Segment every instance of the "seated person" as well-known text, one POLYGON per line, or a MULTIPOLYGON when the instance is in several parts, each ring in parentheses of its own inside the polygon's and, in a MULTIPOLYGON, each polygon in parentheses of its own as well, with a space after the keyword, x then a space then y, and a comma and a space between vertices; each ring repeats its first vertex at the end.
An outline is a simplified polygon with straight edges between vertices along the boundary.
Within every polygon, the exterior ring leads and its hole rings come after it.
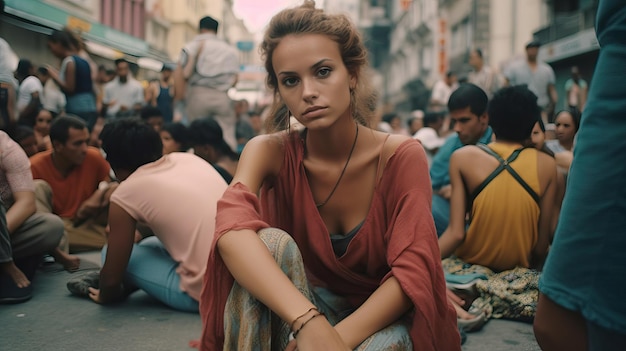
POLYGON ((580 124, 580 116, 576 111, 568 110, 564 110, 557 113, 555 117, 555 124, 556 140, 547 140, 546 146, 554 153, 559 170, 562 174, 567 175, 573 158, 573 150, 575 142, 575 137, 578 131, 580 124))
POLYGON ((17 142, 29 158, 39 152, 37 144, 37 141, 34 130, 30 127, 22 125, 16 126, 11 134, 12 139, 17 142))
POLYGON ((142 108, 140 112, 141 119, 146 123, 151 126, 156 130, 154 131, 160 132, 163 126, 164 122, 164 118, 162 113, 159 108, 153 106, 147 105, 142 108))
POLYGON ((432 158, 447 139, 440 137, 439 132, 443 125, 444 114, 440 112, 427 112, 423 119, 424 127, 420 128, 413 136, 413 138, 419 140, 426 152, 430 164, 432 162, 432 158))
POLYGON ((195 154, 211 164, 222 176, 227 183, 230 183, 236 171, 239 157, 224 140, 222 130, 219 124, 212 118, 195 119, 189 126, 189 135, 190 145, 193 149, 195 154))
POLYGON ((455 135, 449 137, 433 158, 430 168, 430 174, 433 192, 432 207, 432 212, 438 236, 442 234, 448 226, 450 214, 450 202, 451 190, 449 168, 449 162, 452 154, 458 149, 466 145, 474 145, 478 143, 487 144, 491 142, 493 134, 487 114, 487 107, 488 99, 483 90, 474 84, 467 83, 462 85, 452 93, 447 104, 451 120, 454 124, 455 135))
POLYGON ((542 114, 536 103, 536 96, 523 85, 503 89, 496 93, 489 105, 490 124, 496 136, 495 142, 463 147, 453 154, 450 161, 450 173, 452 188, 450 225, 439 239, 441 257, 446 258, 454 254, 463 262, 486 267, 495 272, 513 269, 517 267, 540 269, 546 257, 551 234, 551 227, 557 183, 557 173, 554 159, 548 155, 526 146, 530 144, 531 131, 542 114))
MULTIPOLYGON (((0 303, 27 301, 31 296, 32 291, 31 280, 35 272, 35 267, 40 261, 42 255, 46 253, 52 253, 57 247, 63 235, 63 223, 57 216, 47 213, 36 213, 34 186, 27 156, 17 143, 10 138, 5 132, 0 131, 0 189, 0 303), (15 264, 14 260, 22 262, 29 261, 35 264, 26 265, 32 268, 24 272, 15 264)), ((78 258, 60 253, 57 257, 68 269, 78 268, 78 258)))
POLYGON ((66 252, 70 250, 100 249, 105 243, 106 212, 110 195, 118 184, 110 182, 110 167, 98 149, 87 146, 89 135, 85 122, 80 118, 68 115, 57 117, 51 125, 50 136, 53 148, 35 155, 31 159, 31 168, 36 185, 36 193, 38 212, 54 213, 64 220, 66 232, 66 241, 61 249, 66 252))
POLYGON ((37 115, 35 120, 35 124, 33 127, 37 144, 38 151, 42 151, 49 150, 52 148, 49 135, 50 131, 50 127, 53 117, 50 111, 43 109, 41 109, 37 115))
POLYGON ((186 152, 189 148, 189 132, 187 127, 183 124, 179 122, 174 122, 165 124, 159 133, 163 144, 163 154, 165 155, 174 152, 186 152))
POLYGON ((366 49, 357 30, 345 16, 325 13, 308 0, 301 6, 278 13, 271 21, 262 46, 270 84, 276 97, 270 116, 280 122, 268 121, 268 125, 281 126, 279 131, 252 139, 245 147, 233 182, 217 205, 216 235, 209 260, 202 297, 203 336, 201 350, 295 350, 460 350, 460 339, 452 308, 448 303, 433 223, 429 210, 431 189, 428 181, 426 156, 420 144, 409 136, 392 135, 370 129, 372 90, 365 81, 366 49), (303 130, 288 130, 289 115, 275 113, 284 107, 302 125, 303 130))
POLYGON ((102 144, 110 164, 121 183, 112 196, 109 212, 109 223, 110 229, 108 245, 103 251, 104 263, 99 280, 99 289, 90 288, 90 297, 97 303, 109 303, 125 297, 124 293, 139 288, 163 303, 177 310, 197 312, 201 289, 214 232, 217 201, 227 188, 227 184, 211 166, 196 156, 186 153, 173 153, 162 157, 162 145, 159 135, 149 126, 137 120, 122 119, 106 124, 101 134, 102 144), (133 244, 136 226, 140 223, 153 230, 154 236, 145 239, 138 244, 133 244))
MULTIPOLYGON (((557 170, 559 162, 552 150, 549 149, 546 145, 546 129, 543 120, 538 120, 532 131, 531 142, 536 149, 554 157, 557 163, 557 170)), ((561 207, 565 192, 566 183, 566 176, 560 173, 557 179, 557 189, 555 197, 555 209, 552 222, 551 231, 553 233, 555 232, 561 207)))

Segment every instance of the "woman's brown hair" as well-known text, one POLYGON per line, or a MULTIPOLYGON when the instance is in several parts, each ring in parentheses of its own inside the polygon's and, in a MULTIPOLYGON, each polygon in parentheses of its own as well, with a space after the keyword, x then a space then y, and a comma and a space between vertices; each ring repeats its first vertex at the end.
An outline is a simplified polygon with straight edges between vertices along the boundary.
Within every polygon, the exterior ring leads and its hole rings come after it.
POLYGON ((277 77, 272 62, 273 53, 283 37, 294 34, 319 34, 327 36, 338 44, 343 62, 349 73, 357 79, 357 85, 351 92, 351 107, 353 116, 359 123, 367 125, 375 107, 376 98, 364 71, 367 64, 367 52, 360 34, 350 20, 345 15, 332 15, 315 8, 315 1, 307 0, 301 6, 281 11, 273 17, 265 34, 260 50, 265 62, 265 66, 267 73, 267 86, 274 91, 274 97, 268 118, 268 130, 278 130, 287 129, 289 122, 289 112, 279 95, 277 77))

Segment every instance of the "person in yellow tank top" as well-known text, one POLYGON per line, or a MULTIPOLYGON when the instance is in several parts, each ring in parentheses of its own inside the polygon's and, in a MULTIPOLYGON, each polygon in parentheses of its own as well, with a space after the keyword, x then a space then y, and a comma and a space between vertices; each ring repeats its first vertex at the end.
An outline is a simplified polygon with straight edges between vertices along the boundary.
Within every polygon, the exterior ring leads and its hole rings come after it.
MULTIPOLYGON (((550 219, 552 215, 556 181, 556 166, 553 158, 529 148, 531 131, 539 116, 539 111, 536 107, 536 96, 525 87, 517 86, 500 90, 489 105, 490 124, 496 135, 496 140, 488 145, 469 145, 458 150, 451 156, 450 173, 452 184, 451 211, 450 224, 439 240, 441 255, 443 259, 454 253, 465 262, 485 266, 495 271, 501 271, 517 267, 540 268, 547 253, 550 235, 550 219)), ((455 122, 455 128, 462 128, 468 109, 451 110, 451 117, 455 122)), ((454 93, 449 102, 454 101, 454 93)))
MULTIPOLYGON (((449 226, 439 239, 441 258, 456 257, 455 261, 488 268, 488 282, 496 273, 519 268, 540 270, 547 254, 551 235, 551 219, 553 215, 557 178, 556 164, 552 157, 533 148, 530 139, 532 129, 541 116, 536 103, 536 96, 524 86, 516 86, 503 89, 496 93, 488 108, 489 123, 497 137, 490 144, 468 145, 454 152, 450 161, 450 175, 452 188, 449 226)), ((474 117, 468 107, 464 109, 458 101, 464 101, 463 96, 456 96, 454 92, 449 101, 450 114, 457 132, 461 134, 474 117)), ((469 301, 463 301, 449 293, 450 300, 468 308, 469 301)), ((457 308, 459 319, 470 319, 466 312, 457 308)), ((478 287, 483 297, 488 288, 478 287)), ((480 89, 469 84, 465 90, 480 89)), ((444 260, 444 270, 455 273, 445 268, 450 266, 444 260)))

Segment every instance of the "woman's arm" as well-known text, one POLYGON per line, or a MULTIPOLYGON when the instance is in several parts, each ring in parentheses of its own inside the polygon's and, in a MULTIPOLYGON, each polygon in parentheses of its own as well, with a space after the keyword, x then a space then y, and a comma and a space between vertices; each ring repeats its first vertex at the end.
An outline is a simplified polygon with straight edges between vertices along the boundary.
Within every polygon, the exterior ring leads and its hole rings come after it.
POLYGON ((341 336, 343 340, 350 349, 354 349, 365 339, 399 319, 403 315, 413 307, 413 303, 403 291, 397 279, 393 276, 388 279, 354 312, 335 326, 335 328, 341 336))
MULTIPOLYGON (((278 315, 285 322, 290 323, 315 306, 299 291, 279 267, 267 248, 255 232, 251 230, 233 230, 224 234, 218 239, 217 248, 226 266, 237 282, 255 297, 278 315)), ((255 137, 246 146, 241 157, 236 174, 231 184, 243 183, 252 193, 258 193, 264 179, 269 176, 278 174, 284 158, 284 147, 281 140, 275 135, 255 137)), ((317 317, 305 326, 298 335, 298 349, 302 351, 322 349, 327 350, 346 350, 345 346, 339 336, 324 318, 317 317)))
POLYGON ((59 87, 64 93, 70 94, 74 93, 75 89, 75 63, 73 59, 67 62, 63 79, 59 78, 59 73, 57 70, 50 66, 47 67, 51 77, 59 87))
MULTIPOLYGON (((224 262, 233 276, 239 284, 260 300, 285 321, 290 322, 314 306, 307 298, 302 295, 278 266, 265 245, 253 230, 237 230, 228 232, 219 239, 217 247, 224 262)), ((282 164, 283 156, 282 146, 276 136, 263 136, 252 139, 246 146, 242 154, 236 174, 231 184, 241 183, 254 193, 258 193, 264 179, 268 176, 277 174, 282 164)))

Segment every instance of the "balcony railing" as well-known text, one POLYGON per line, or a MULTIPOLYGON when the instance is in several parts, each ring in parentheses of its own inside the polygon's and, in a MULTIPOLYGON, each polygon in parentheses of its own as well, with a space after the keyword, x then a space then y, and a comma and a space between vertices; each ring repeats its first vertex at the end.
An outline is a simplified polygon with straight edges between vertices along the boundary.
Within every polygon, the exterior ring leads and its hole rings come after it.
POLYGON ((596 8, 592 9, 588 9, 580 12, 564 14, 558 14, 554 16, 553 21, 550 25, 539 30, 534 33, 534 38, 544 44, 551 42, 573 35, 586 29, 593 28, 595 23, 595 18, 596 8))

